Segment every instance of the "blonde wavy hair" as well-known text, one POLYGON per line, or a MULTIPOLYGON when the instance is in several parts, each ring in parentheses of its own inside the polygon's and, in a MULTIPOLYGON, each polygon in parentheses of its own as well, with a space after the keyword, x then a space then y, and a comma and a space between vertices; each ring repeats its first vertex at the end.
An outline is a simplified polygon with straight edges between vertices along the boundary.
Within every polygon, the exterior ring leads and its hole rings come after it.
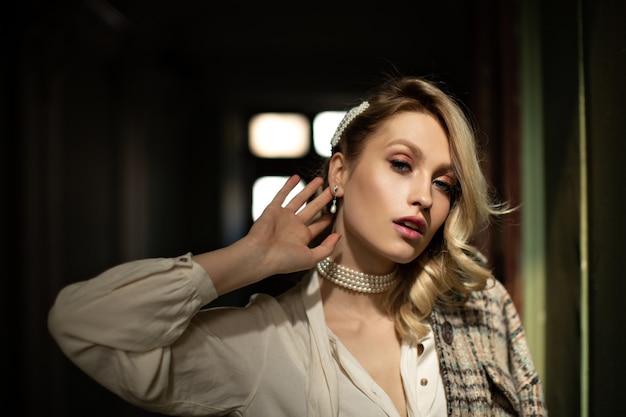
MULTIPOLYGON (((492 200, 486 180, 481 170, 473 126, 458 102, 433 82, 419 77, 403 77, 388 79, 381 87, 368 95, 369 107, 351 121, 343 131, 337 145, 333 148, 333 152, 342 152, 349 161, 357 161, 371 133, 387 119, 397 113, 411 111, 422 112, 433 116, 439 121, 449 140, 453 169, 458 180, 456 189, 452 195, 451 208, 445 223, 433 238, 427 249, 414 261, 399 267, 401 278, 393 289, 385 293, 384 306, 395 319, 396 328, 401 337, 420 338, 428 332, 428 319, 436 304, 443 308, 458 306, 466 302, 471 292, 485 289, 494 276, 483 260, 482 255, 473 242, 477 235, 487 227, 492 217, 511 211, 506 204, 492 200)), ((328 169, 326 164, 321 173, 327 179, 328 169)))

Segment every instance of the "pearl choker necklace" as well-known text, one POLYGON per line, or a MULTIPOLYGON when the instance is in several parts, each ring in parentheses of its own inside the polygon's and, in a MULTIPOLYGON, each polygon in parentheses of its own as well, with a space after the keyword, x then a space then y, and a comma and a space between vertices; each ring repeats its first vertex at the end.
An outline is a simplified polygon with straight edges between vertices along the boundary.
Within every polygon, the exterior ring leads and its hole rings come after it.
POLYGON ((390 273, 383 275, 378 275, 368 274, 350 269, 334 262, 329 259, 331 258, 327 258, 317 263, 317 269, 320 274, 334 284, 338 285, 356 292, 369 293, 379 293, 387 291, 394 285, 397 280, 397 268, 390 273))

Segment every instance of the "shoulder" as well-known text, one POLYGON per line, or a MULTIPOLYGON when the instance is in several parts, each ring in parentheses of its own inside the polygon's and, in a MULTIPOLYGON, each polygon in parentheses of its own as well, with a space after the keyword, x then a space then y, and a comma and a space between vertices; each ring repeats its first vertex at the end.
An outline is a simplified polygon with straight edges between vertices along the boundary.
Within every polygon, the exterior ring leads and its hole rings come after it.
POLYGON ((510 294, 502 282, 493 279, 485 290, 472 292, 464 308, 477 311, 482 316, 482 321, 493 327, 509 327, 513 326, 517 327, 520 319, 515 305, 510 294))
POLYGON ((256 346, 262 350, 261 346, 271 346, 276 349, 286 352, 280 346, 288 350, 290 355, 293 352, 305 352, 308 341, 308 325, 302 304, 301 297, 295 296, 300 293, 294 288, 279 296, 260 293, 252 295, 245 306, 220 306, 206 309, 199 312, 193 319, 194 325, 208 337, 216 339, 229 346, 234 350, 239 349, 239 344, 248 345, 240 348, 245 350, 252 346, 256 346))
POLYGON ((471 292, 466 303, 458 307, 450 308, 443 306, 437 306, 433 311, 433 318, 435 323, 443 323, 447 321, 454 327, 474 327, 483 331, 490 328, 499 328, 503 326, 510 326, 512 322, 516 323, 519 319, 516 308, 508 291, 504 285, 499 281, 493 279, 484 290, 471 292))
POLYGON ((259 318, 266 324, 283 328, 290 328, 299 333, 308 326, 307 312, 303 300, 302 291, 302 287, 307 285, 308 280, 306 276, 299 282, 279 295, 272 295, 261 293, 253 295, 245 309, 259 318))
POLYGON ((471 292, 467 304, 469 306, 473 306, 485 308, 503 308, 507 303, 512 302, 511 296, 503 283, 497 280, 490 280, 484 290, 471 292))

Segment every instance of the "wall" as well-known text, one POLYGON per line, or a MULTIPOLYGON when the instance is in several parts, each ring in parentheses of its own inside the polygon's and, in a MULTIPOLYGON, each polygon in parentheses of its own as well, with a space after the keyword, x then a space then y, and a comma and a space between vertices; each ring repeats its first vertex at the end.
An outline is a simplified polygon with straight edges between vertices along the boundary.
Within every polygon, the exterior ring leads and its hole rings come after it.
MULTIPOLYGON (((3 192, 8 196, 2 210, 8 283, 3 295, 4 323, 12 341, 5 348, 10 361, 4 374, 12 376, 8 396, 21 404, 21 415, 144 415, 103 389, 67 362, 49 338, 45 325, 46 314, 58 290, 67 283, 85 279, 118 262, 149 256, 173 256, 189 250, 196 252, 221 246, 246 228, 246 213, 224 197, 237 187, 243 200, 250 173, 241 129, 247 113, 263 104, 284 105, 299 97, 298 106, 312 112, 331 103, 340 106, 378 82, 385 72, 402 71, 441 78, 471 108, 478 123, 489 175, 502 197, 519 199, 515 155, 518 146, 517 3, 486 0, 413 3, 401 13, 356 13, 349 8, 333 14, 296 13, 296 23, 286 22, 278 16, 218 14, 210 2, 191 2, 173 7, 171 2, 108 2, 99 0, 42 2, 33 0, 6 5, 8 59, 2 67, 2 132, 3 192), (224 212, 236 213, 233 228, 226 230, 224 212)), ((577 187, 570 188, 568 179, 576 175, 576 69, 575 27, 567 26, 544 35, 562 55, 546 56, 545 77, 554 84, 544 91, 550 122, 544 127, 551 141, 546 147, 551 184, 555 177, 564 188, 550 199, 550 244, 550 257, 568 264, 551 263, 549 296, 560 300, 550 304, 551 346, 569 343, 571 352, 551 351, 548 400, 568 412, 577 410, 571 395, 578 394, 579 321, 578 284, 563 286, 578 269, 576 243, 560 249, 563 238, 577 240, 576 215, 562 216, 563 211, 576 205, 577 187)), ((611 170, 619 150, 608 140, 620 127, 615 116, 603 119, 618 99, 612 85, 604 85, 604 69, 616 60, 602 45, 615 36, 617 16, 600 12, 602 4, 594 6, 593 35, 586 39, 595 55, 588 60, 598 88, 589 97, 607 106, 595 108, 594 135, 608 138, 594 151, 593 170, 611 170)), ((504 232, 496 229, 487 248, 500 276, 521 304, 524 295, 519 291, 515 224, 507 223, 504 232)), ((609 273, 616 271, 600 256, 594 305, 601 304, 594 317, 598 337, 615 336, 605 314, 611 313, 609 273)), ((571 16, 572 8, 547 2, 544 29, 562 20, 561 7, 571 16)), ((592 175, 599 202, 615 197, 602 192, 603 183, 615 188, 619 177, 599 178, 592 175)), ((595 229, 594 239, 610 254, 614 247, 602 238, 619 222, 613 221, 595 229)), ((595 378, 613 377, 612 368, 594 363, 595 378)), ((603 353, 614 354, 612 344, 603 353)))
POLYGON ((625 150, 626 122, 622 112, 626 83, 623 76, 626 72, 626 5, 622 2, 600 0, 575 2, 554 0, 545 2, 530 2, 533 13, 524 30, 538 36, 525 58, 536 61, 536 66, 529 65, 526 72, 537 70, 536 77, 528 77, 527 106, 537 105, 541 110, 540 117, 525 120, 538 124, 526 128, 542 137, 542 146, 537 153, 543 174, 536 183, 527 185, 532 200, 534 191, 542 194, 534 199, 543 203, 543 211, 526 227, 545 226, 544 241, 536 240, 536 245, 546 247, 541 259, 545 268, 545 295, 540 286, 529 286, 540 292, 524 294, 526 299, 545 296, 545 333, 543 342, 547 401, 551 416, 612 416, 621 414, 620 396, 622 385, 620 379, 624 373, 624 362, 619 359, 626 345, 621 318, 624 314, 620 304, 625 289, 623 268, 620 263, 622 248, 621 238, 626 232, 626 223, 620 213, 624 200, 624 173, 620 166, 625 150))

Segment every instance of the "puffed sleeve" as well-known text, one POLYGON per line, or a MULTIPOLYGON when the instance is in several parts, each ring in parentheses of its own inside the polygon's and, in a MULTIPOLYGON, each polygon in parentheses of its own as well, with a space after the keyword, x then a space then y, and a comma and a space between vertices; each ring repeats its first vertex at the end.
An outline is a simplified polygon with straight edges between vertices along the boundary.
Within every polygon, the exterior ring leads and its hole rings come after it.
MULTIPOLYGON (((216 290, 204 269, 187 254, 176 258, 163 258, 135 261, 116 266, 89 280, 72 284, 61 290, 49 313, 48 321, 49 331, 65 355, 88 375, 110 390, 131 403, 152 411, 185 415, 199 415, 218 412, 224 408, 235 409, 246 401, 246 396, 253 395, 253 387, 248 386, 250 362, 238 357, 238 353, 220 333, 233 331, 232 323, 227 319, 213 320, 210 313, 202 319, 198 318, 201 307, 217 297, 216 290), (230 385, 226 387, 223 381, 223 371, 231 376, 230 385), (216 320, 214 327, 207 325, 216 320)), ((258 337, 252 341, 234 340, 234 344, 254 350, 252 343, 263 343, 263 337, 258 337)), ((254 337, 243 332, 242 337, 254 337)))

